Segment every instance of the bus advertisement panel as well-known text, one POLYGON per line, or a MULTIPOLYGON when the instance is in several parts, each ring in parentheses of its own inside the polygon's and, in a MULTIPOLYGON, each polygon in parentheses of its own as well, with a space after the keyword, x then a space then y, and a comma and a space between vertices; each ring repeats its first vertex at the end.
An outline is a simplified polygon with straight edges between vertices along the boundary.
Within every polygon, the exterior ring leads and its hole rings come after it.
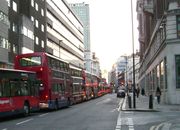
POLYGON ((39 99, 38 95, 39 83, 36 79, 36 73, 27 71, 16 70, 10 69, 4 69, 0 68, 0 117, 3 117, 9 115, 15 114, 22 113, 25 115, 29 115, 30 112, 34 111, 39 109, 39 99))
POLYGON ((72 95, 72 90, 71 86, 72 82, 69 71, 69 63, 63 60, 49 54, 42 52, 34 52, 36 53, 23 54, 17 55, 15 58, 15 69, 27 70, 36 72, 38 78, 41 82, 40 90, 39 95, 40 93, 40 108, 57 109, 61 107, 67 106, 70 104, 72 95))

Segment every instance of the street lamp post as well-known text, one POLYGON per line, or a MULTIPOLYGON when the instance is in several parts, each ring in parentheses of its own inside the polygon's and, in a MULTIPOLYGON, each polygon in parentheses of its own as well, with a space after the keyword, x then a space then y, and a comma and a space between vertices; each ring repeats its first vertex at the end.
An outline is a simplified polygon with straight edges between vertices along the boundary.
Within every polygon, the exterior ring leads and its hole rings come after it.
POLYGON ((128 93, 128 78, 127 77, 128 73, 127 69, 128 59, 127 61, 128 57, 127 56, 125 57, 126 63, 126 89, 128 93))
POLYGON ((134 48, 134 32, 133 19, 133 5, 132 0, 131 1, 131 17, 132 31, 132 42, 133 56, 133 108, 136 108, 136 103, 135 90, 135 61, 134 48))

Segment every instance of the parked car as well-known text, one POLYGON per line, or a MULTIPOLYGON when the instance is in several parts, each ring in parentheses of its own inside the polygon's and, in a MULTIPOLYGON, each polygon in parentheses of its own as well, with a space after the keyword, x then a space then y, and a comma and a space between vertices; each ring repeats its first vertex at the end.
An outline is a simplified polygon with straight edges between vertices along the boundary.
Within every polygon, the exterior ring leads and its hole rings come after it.
POLYGON ((125 96, 125 90, 120 89, 120 90, 117 91, 117 97, 119 97, 124 98, 125 96))

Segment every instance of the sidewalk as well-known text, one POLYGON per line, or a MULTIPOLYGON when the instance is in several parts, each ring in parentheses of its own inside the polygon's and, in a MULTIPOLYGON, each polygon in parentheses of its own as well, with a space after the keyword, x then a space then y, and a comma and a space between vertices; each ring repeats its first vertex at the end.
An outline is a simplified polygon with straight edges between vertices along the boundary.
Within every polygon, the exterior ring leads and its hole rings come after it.
POLYGON ((137 98, 136 96, 136 108, 133 108, 133 96, 131 96, 131 108, 129 108, 128 97, 126 96, 122 107, 122 111, 145 111, 154 112, 163 111, 161 112, 165 111, 163 112, 172 111, 180 111, 180 105, 176 105, 162 104, 163 103, 158 104, 156 99, 153 99, 153 108, 151 109, 149 109, 149 96, 143 96, 141 95, 137 98))

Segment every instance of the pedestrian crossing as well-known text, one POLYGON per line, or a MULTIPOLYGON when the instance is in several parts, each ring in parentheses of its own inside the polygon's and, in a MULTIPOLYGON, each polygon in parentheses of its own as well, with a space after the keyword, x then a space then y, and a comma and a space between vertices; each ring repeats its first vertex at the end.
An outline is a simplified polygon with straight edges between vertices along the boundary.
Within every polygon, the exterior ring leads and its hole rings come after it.
MULTIPOLYGON (((135 125, 132 118, 121 118, 121 115, 119 114, 116 127, 115 130, 135 130, 134 125, 135 127, 135 125), (122 129, 125 128, 126 127, 126 129, 122 129)), ((149 130, 170 130, 170 128, 172 125, 173 124, 166 122, 162 122, 164 123, 159 123, 161 124, 154 125, 149 128, 149 130)))
POLYGON ((170 123, 163 122, 165 123, 161 123, 157 125, 151 126, 152 127, 148 130, 161 130, 159 129, 164 130, 169 130, 172 124, 170 123))
POLYGON ((134 113, 134 111, 120 111, 122 110, 126 110, 123 108, 126 108, 126 97, 124 100, 120 100, 117 108, 116 108, 119 113, 116 126, 115 129, 116 130, 139 130, 139 128, 141 128, 149 130, 170 130, 171 126, 172 128, 172 123, 168 122, 162 122, 158 124, 157 123, 157 122, 150 120, 150 121, 149 123, 149 119, 153 118, 151 116, 148 118, 144 120, 141 118, 143 117, 139 118, 137 115, 137 117, 133 117, 134 113), (143 121, 143 124, 139 123, 136 119, 138 119, 138 121, 142 119, 143 121), (150 124, 153 123, 154 125, 150 124))
POLYGON ((122 130, 122 126, 124 125, 128 126, 128 129, 130 130, 134 130, 134 126, 133 119, 131 118, 123 118, 122 120, 121 115, 121 111, 118 116, 117 124, 115 130, 122 130))

